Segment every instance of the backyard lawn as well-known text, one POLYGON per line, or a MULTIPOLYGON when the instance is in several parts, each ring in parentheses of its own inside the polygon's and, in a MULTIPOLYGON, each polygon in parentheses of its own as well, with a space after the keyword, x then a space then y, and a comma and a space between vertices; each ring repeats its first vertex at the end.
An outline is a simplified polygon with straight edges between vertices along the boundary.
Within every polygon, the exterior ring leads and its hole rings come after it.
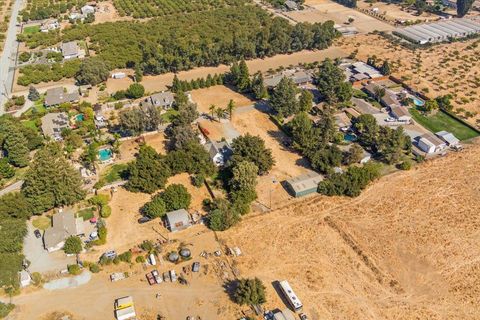
POLYGON ((110 184, 117 181, 125 180, 125 176, 127 173, 128 165, 126 164, 115 164, 111 166, 106 168, 104 172, 102 173, 99 181, 97 182, 96 187, 101 187, 105 185, 110 184))
POLYGON ((33 34, 39 32, 40 32, 40 26, 28 26, 30 27, 25 27, 23 31, 24 34, 33 34))
POLYGON ((439 111, 435 114, 429 115, 423 115, 418 109, 411 108, 410 112, 414 120, 427 129, 434 133, 444 130, 453 133, 457 138, 461 140, 465 140, 476 137, 479 135, 476 131, 470 128, 454 118, 444 112, 439 111))
POLYGON ((45 230, 51 226, 51 219, 48 217, 43 216, 39 216, 39 217, 33 219, 32 224, 36 229, 45 230))

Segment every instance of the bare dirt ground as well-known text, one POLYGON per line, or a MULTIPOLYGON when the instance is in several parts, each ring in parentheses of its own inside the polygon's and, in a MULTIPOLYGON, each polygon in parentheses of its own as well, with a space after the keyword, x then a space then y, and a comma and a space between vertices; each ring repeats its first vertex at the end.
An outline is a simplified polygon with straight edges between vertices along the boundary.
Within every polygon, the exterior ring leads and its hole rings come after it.
MULTIPOLYGON (((120 147, 120 156, 117 158, 116 163, 125 163, 129 162, 135 158, 135 154, 139 151, 139 144, 134 139, 130 139, 121 142, 120 147)), ((163 132, 159 132, 161 133, 157 133, 144 136, 146 144, 154 148, 158 153, 162 154, 166 154, 166 146, 167 140, 163 132)))
POLYGON ((285 180, 308 172, 308 162, 298 154, 287 148, 282 145, 282 141, 287 141, 286 135, 269 119, 268 115, 255 109, 253 109, 248 112, 244 112, 234 115, 233 122, 234 126, 242 135, 248 133, 259 136, 265 141, 266 146, 272 150, 272 154, 276 162, 275 165, 268 175, 259 177, 257 189, 258 201, 269 208, 271 203, 274 208, 278 206, 285 201, 292 198, 283 187, 280 182, 285 180))
POLYGON ((211 253, 222 248, 216 240, 214 233, 208 230, 203 226, 198 225, 170 236, 171 242, 163 246, 156 267, 143 267, 138 264, 130 266, 123 263, 117 266, 113 265, 104 267, 104 271, 94 276, 90 282, 82 286, 72 289, 53 291, 39 290, 13 298, 16 308, 10 319, 15 320, 36 319, 56 311, 61 311, 73 314, 74 319, 113 319, 113 302, 117 298, 129 295, 133 297, 138 320, 155 320, 159 314, 169 319, 184 319, 188 316, 199 316, 203 319, 237 319, 238 308, 230 301, 223 288, 224 276, 232 277, 231 270, 222 266, 228 261, 226 257, 216 257, 210 256, 206 259, 199 257, 201 251, 211 253), (146 281, 145 274, 156 268, 161 273, 174 269, 179 276, 184 266, 189 271, 183 275, 189 283, 188 287, 175 283, 163 283, 159 285, 149 286, 146 281), (172 251, 177 251, 179 247, 186 247, 191 250, 192 260, 174 264, 162 258, 172 251), (108 273, 113 272, 128 271, 131 275, 128 279, 113 283, 108 280, 108 273), (202 270, 198 273, 190 273, 192 261, 200 261, 202 270), (157 293, 160 297, 156 298, 157 293))
POLYGON ((221 235, 229 245, 238 245, 244 253, 237 265, 243 276, 260 277, 267 286, 267 307, 286 307, 272 287, 272 281, 287 279, 303 303, 304 309, 312 319, 476 319, 480 316, 478 306, 480 294, 479 228, 478 212, 480 208, 478 193, 480 189, 480 146, 475 146, 461 152, 428 162, 408 172, 399 172, 382 178, 354 199, 320 197, 289 205, 268 214, 249 216, 237 226, 221 235))
POLYGON ((356 27, 359 32, 366 33, 376 30, 381 31, 389 31, 395 28, 387 23, 386 23, 353 9, 344 6, 329 0, 305 0, 306 9, 299 11, 292 11, 284 14, 298 22, 324 22, 329 20, 333 20, 337 24, 341 25, 347 22, 350 16, 355 20, 350 26, 356 27))
POLYGON ((203 209, 202 203, 204 199, 212 199, 205 185, 198 188, 192 185, 190 176, 186 173, 182 173, 184 174, 179 174, 172 177, 168 179, 167 186, 171 184, 181 184, 186 187, 192 198, 191 201, 190 208, 189 206, 190 211, 197 211, 202 214, 207 213, 203 209))
POLYGON ((98 3, 97 6, 97 10, 95 13, 95 19, 94 24, 98 24, 108 22, 122 21, 133 20, 133 19, 134 18, 125 16, 126 17, 121 17, 118 13, 113 4, 111 1, 103 1, 105 2, 98 3))
MULTIPOLYGON (((271 69, 275 69, 282 66, 287 67, 291 65, 297 65, 301 63, 309 63, 317 61, 322 61, 328 57, 332 59, 347 56, 343 51, 335 47, 331 47, 327 49, 318 51, 310 51, 306 50, 290 54, 276 55, 276 56, 263 59, 256 59, 247 61, 250 73, 252 74, 258 71, 265 72, 271 69)), ((167 86, 171 86, 174 75, 173 73, 167 73, 156 76, 144 76, 141 83, 145 88, 147 92, 156 92, 168 89, 167 86)), ((229 66, 223 65, 216 67, 202 67, 180 72, 177 75, 180 80, 192 80, 200 78, 204 78, 209 74, 214 75, 215 73, 220 74, 229 71, 229 66)), ((112 93, 116 91, 126 89, 133 81, 128 78, 118 80, 108 79, 106 92, 112 93)))
POLYGON ((222 85, 207 88, 195 90, 191 91, 192 100, 197 104, 199 112, 210 113, 209 108, 212 104, 218 107, 222 108, 226 108, 230 100, 233 100, 237 108, 253 105, 253 101, 247 97, 234 91, 222 85))
POLYGON ((365 1, 357 1, 357 7, 361 9, 370 10, 377 7, 379 14, 384 14, 386 18, 390 21, 402 20, 407 21, 423 21, 427 22, 429 21, 438 20, 439 16, 431 13, 425 12, 418 16, 415 10, 403 9, 400 5, 393 3, 387 3, 381 2, 369 3, 365 1))
POLYGON ((454 98, 452 103, 462 117, 467 110, 472 113, 466 120, 475 125, 480 118, 480 105, 478 101, 480 94, 480 53, 479 40, 474 40, 436 45, 427 49, 409 50, 399 45, 395 45, 380 36, 372 35, 360 35, 355 37, 345 37, 336 42, 342 49, 348 52, 358 51, 357 58, 364 61, 370 56, 374 55, 381 61, 386 59, 393 63, 393 75, 401 79, 412 88, 432 98, 447 94, 452 94, 454 98))
POLYGON ((3 38, 4 36, 5 37, 6 30, 8 27, 8 23, 11 13, 11 9, 12 1, 8 0, 4 0, 1 5, 0 10, 0 21, 2 21, 0 24, 0 34, 3 36, 0 42, 0 52, 4 51, 3 50, 4 43, 5 39, 3 38))

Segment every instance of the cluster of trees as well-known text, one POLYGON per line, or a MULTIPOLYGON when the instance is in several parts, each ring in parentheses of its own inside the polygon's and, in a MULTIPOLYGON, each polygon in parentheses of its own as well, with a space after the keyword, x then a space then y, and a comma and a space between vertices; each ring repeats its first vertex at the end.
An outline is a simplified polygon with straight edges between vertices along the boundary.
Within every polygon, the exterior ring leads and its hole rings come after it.
POLYGON ((267 173, 273 166, 275 162, 270 149, 266 148, 264 141, 260 137, 247 134, 233 140, 232 144, 233 154, 220 176, 223 178, 223 183, 227 190, 228 194, 228 199, 217 199, 209 205, 208 224, 211 229, 217 231, 222 231, 228 229, 239 221, 241 216, 249 212, 251 202, 257 198, 256 190, 257 180, 257 175, 267 173))
POLYGON ((357 6, 357 0, 335 0, 335 2, 336 2, 347 7, 352 8, 356 8, 357 6))
POLYGON ((17 34, 17 40, 20 42, 25 42, 28 48, 33 49, 40 47, 44 48, 55 45, 62 41, 59 30, 52 30, 54 31, 45 32, 27 33, 17 34))
POLYGON ((128 90, 122 90, 118 91, 113 94, 113 98, 117 100, 121 100, 126 98, 133 99, 137 99, 143 97, 145 93, 145 89, 144 86, 139 83, 133 83, 126 89, 128 90))
POLYGON ((144 0, 140 1, 116 0, 114 4, 119 13, 120 16, 131 16, 134 18, 148 18, 164 16, 181 13, 190 13, 214 9, 226 6, 237 6, 245 4, 245 0, 164 0, 159 0, 152 2, 144 0))
POLYGON ((263 57, 306 49, 323 49, 331 45, 333 39, 340 35, 334 28, 333 21, 313 24, 301 23, 293 26, 284 19, 277 17, 273 18, 261 8, 250 6, 239 6, 194 13, 187 15, 182 14, 169 16, 161 19, 152 19, 143 23, 127 21, 90 25, 76 25, 63 31, 63 41, 89 38, 92 44, 91 48, 96 51, 96 55, 105 61, 110 68, 120 67, 140 68, 144 74, 158 74, 171 71, 176 72, 200 66, 209 66, 232 62, 241 58, 248 59, 263 57))
POLYGON ((76 59, 66 61, 62 64, 58 63, 54 63, 50 65, 46 64, 40 64, 28 65, 20 68, 20 75, 17 80, 17 84, 24 86, 27 86, 31 84, 37 84, 41 82, 58 81, 64 78, 72 78, 77 75, 80 69, 81 64, 81 60, 76 59))
POLYGON ((188 191, 183 185, 179 184, 172 184, 167 187, 164 192, 161 193, 154 196, 151 201, 147 203, 142 207, 141 211, 144 215, 149 217, 153 219, 155 218, 164 216, 166 212, 168 212, 180 209, 187 209, 191 202, 191 196, 188 191))
POLYGON ((339 68, 331 59, 327 58, 321 64, 315 77, 315 82, 322 99, 329 105, 340 106, 348 104, 353 94, 352 86, 350 82, 346 81, 346 77, 342 69, 339 68))
POLYGON ((374 54, 373 56, 367 58, 367 64, 377 69, 384 75, 390 75, 391 73, 391 68, 390 63, 388 60, 384 60, 381 65, 377 63, 377 58, 374 54))
POLYGON ((85 84, 96 85, 107 80, 110 72, 108 67, 104 61, 95 57, 88 57, 90 58, 83 59, 75 76, 76 81, 80 84, 85 84))
POLYGON ((209 73, 206 78, 200 78, 189 81, 185 80, 179 80, 176 74, 172 82, 171 91, 174 92, 185 92, 201 88, 208 88, 212 86, 218 85, 222 85, 224 82, 224 74, 215 74, 212 77, 209 73))
POLYGON ((59 17, 63 14, 65 14, 71 10, 75 7, 79 8, 80 7, 86 4, 86 0, 65 0, 57 1, 35 0, 30 0, 25 7, 20 13, 24 22, 36 20, 42 20, 47 19, 53 17, 59 17))
POLYGON ((304 89, 299 91, 295 83, 289 78, 283 77, 270 96, 270 106, 277 112, 280 117, 287 117, 302 112, 309 112, 313 106, 313 94, 309 91, 304 89), (297 96, 300 91, 300 97, 297 96))
POLYGON ((367 149, 378 155, 381 160, 389 164, 397 164, 402 158, 405 153, 410 153, 412 145, 409 137, 404 132, 402 126, 395 129, 383 126, 379 126, 374 117, 368 114, 363 114, 354 120, 353 123, 354 128, 359 136, 359 143, 367 149))
POLYGON ((230 71, 226 76, 226 81, 231 85, 237 88, 238 91, 244 93, 253 93, 256 99, 264 99, 268 97, 268 93, 267 89, 264 84, 263 76, 261 72, 258 72, 251 77, 250 76, 248 66, 243 58, 240 62, 234 61, 230 69, 230 71))
POLYGON ((261 280, 257 278, 251 279, 241 279, 236 283, 236 287, 233 293, 233 300, 237 303, 241 305, 257 305, 262 304, 266 302, 265 291, 266 289, 264 285, 261 280))
POLYGON ((351 166, 348 169, 345 173, 333 173, 326 179, 320 182, 318 188, 319 193, 330 196, 339 195, 344 195, 352 197, 358 196, 365 187, 372 181, 378 178, 380 175, 379 165, 372 162, 370 162, 361 167, 351 166))
POLYGON ((133 108, 120 112, 119 121, 120 128, 129 135, 134 136, 146 132, 151 131, 158 130, 158 127, 162 124, 163 120, 161 113, 161 109, 159 107, 151 106, 144 107, 138 108, 133 108))

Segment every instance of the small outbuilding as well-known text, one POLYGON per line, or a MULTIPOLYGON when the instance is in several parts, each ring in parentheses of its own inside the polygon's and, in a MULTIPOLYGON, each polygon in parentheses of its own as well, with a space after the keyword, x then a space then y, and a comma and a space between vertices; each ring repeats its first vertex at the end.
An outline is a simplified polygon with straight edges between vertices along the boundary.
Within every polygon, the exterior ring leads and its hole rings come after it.
POLYGON ((453 146, 451 147, 458 145, 460 142, 461 141, 452 134, 452 133, 445 131, 440 131, 434 134, 448 144, 448 146, 453 146))
POLYGON ((94 14, 95 12, 95 8, 93 6, 89 5, 86 5, 81 8, 82 15, 86 16, 90 14, 94 14))
POLYGON ((311 172, 295 177, 286 181, 287 187, 291 193, 295 197, 300 197, 317 192, 318 183, 323 180, 323 176, 315 172, 311 172))
POLYGON ((290 11, 293 11, 298 10, 298 4, 294 1, 289 0, 285 2, 285 4, 286 8, 290 11))
POLYGON ((446 144, 445 142, 433 134, 431 133, 427 133, 420 136, 417 144, 420 149, 424 152, 428 154, 431 154, 439 152, 445 149, 447 145, 446 144))
POLYGON ((293 313, 293 312, 288 309, 286 309, 282 311, 278 310, 274 311, 273 315, 273 319, 276 320, 295 320, 297 319, 293 313))
POLYGON ((170 231, 174 232, 186 229, 192 225, 189 213, 184 209, 180 209, 178 210, 172 211, 167 213, 165 218, 166 226, 170 231))
POLYGON ((19 278, 20 286, 23 288, 29 286, 31 283, 32 279, 30 275, 27 271, 23 270, 19 272, 19 278))

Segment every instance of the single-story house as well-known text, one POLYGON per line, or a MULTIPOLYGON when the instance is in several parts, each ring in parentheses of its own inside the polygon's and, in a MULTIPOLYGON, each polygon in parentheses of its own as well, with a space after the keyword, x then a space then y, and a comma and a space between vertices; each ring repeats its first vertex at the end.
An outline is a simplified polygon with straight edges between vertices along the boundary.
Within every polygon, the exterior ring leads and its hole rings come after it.
POLYGON ((295 177, 286 181, 287 187, 294 197, 300 197, 317 192, 318 187, 318 183, 323 180, 323 176, 315 172, 311 172, 295 177))
POLYGON ((349 114, 352 118, 356 118, 360 116, 362 114, 358 112, 358 111, 353 108, 349 107, 350 108, 345 108, 344 111, 348 116, 349 114))
POLYGON ((298 10, 298 6, 296 2, 291 0, 287 0, 285 3, 286 8, 291 11, 298 10))
POLYGON ((71 42, 62 43, 61 47, 61 51, 64 59, 66 60, 75 58, 79 57, 79 49, 78 45, 76 41, 69 41, 71 42))
POLYGON ((349 130, 352 124, 350 119, 345 112, 339 112, 334 115, 335 120, 336 124, 341 131, 345 132, 349 130))
POLYGON ((273 312, 273 320, 295 320, 297 319, 293 313, 288 309, 282 310, 284 311, 277 310, 273 312))
POLYGON ((19 272, 19 277, 20 287, 24 288, 25 287, 29 286, 31 283, 32 279, 30 275, 27 271, 23 270, 19 272))
POLYGON ((55 106, 63 103, 70 102, 75 102, 79 100, 80 96, 78 92, 79 91, 70 92, 72 93, 65 92, 64 88, 62 87, 58 87, 50 89, 46 90, 46 95, 44 103, 47 107, 51 106, 55 106))
POLYGON ((281 82, 282 78, 286 77, 290 79, 297 85, 304 85, 311 82, 313 78, 311 74, 303 70, 293 69, 289 69, 291 70, 286 70, 282 72, 271 76, 265 77, 264 83, 267 88, 274 88, 281 82))
POLYGON ((170 91, 166 91, 164 92, 156 93, 152 95, 147 97, 141 102, 141 106, 150 106, 161 107, 166 109, 171 108, 174 102, 174 96, 170 91))
POLYGON ((207 142, 204 146, 205 149, 209 152, 210 156, 210 157, 216 166, 221 166, 225 165, 228 160, 229 160, 233 153, 233 151, 230 146, 226 141, 223 141, 219 142, 207 142))
POLYGON ((93 6, 89 5, 86 5, 81 8, 81 11, 84 16, 87 16, 89 14, 94 14, 95 12, 95 8, 93 6))
POLYGON ((460 142, 461 141, 452 134, 452 133, 445 131, 440 131, 435 134, 435 135, 441 139, 445 142, 446 142, 448 146, 455 146, 459 144, 460 142))
POLYGON ((360 80, 367 79, 371 79, 378 78, 384 76, 377 69, 361 61, 360 61, 353 63, 350 68, 355 79, 357 78, 360 80), (355 75, 360 75, 357 77, 355 77, 355 75))
POLYGON ((419 137, 417 144, 420 149, 424 152, 428 154, 432 154, 444 150, 447 146, 445 142, 433 134, 431 133, 425 133, 419 137))
POLYGON ((403 122, 409 123, 411 120, 411 116, 407 108, 403 106, 392 106, 390 109, 392 114, 398 121, 403 122))
POLYGON ((304 85, 308 83, 312 82, 313 78, 312 78, 311 74, 308 73, 302 70, 301 70, 292 74, 290 77, 294 82, 295 84, 300 85, 304 85))
POLYGON ((180 231, 189 227, 192 225, 189 213, 184 209, 181 209, 173 211, 167 213, 165 217, 166 224, 168 229, 172 232, 180 231))
POLYGON ((45 137, 50 137, 57 141, 62 140, 61 132, 65 129, 69 128, 69 119, 67 113, 63 112, 56 113, 47 113, 41 120, 42 126, 41 124, 42 131, 45 137))
POLYGON ((57 19, 50 19, 45 22, 41 24, 40 29, 41 32, 48 32, 51 30, 59 29, 60 25, 57 19))
POLYGON ((66 239, 71 236, 76 236, 85 234, 84 228, 83 217, 75 218, 74 213, 70 211, 61 211, 52 216, 52 226, 45 231, 43 238, 45 249, 49 252, 51 252, 62 249, 66 239))

